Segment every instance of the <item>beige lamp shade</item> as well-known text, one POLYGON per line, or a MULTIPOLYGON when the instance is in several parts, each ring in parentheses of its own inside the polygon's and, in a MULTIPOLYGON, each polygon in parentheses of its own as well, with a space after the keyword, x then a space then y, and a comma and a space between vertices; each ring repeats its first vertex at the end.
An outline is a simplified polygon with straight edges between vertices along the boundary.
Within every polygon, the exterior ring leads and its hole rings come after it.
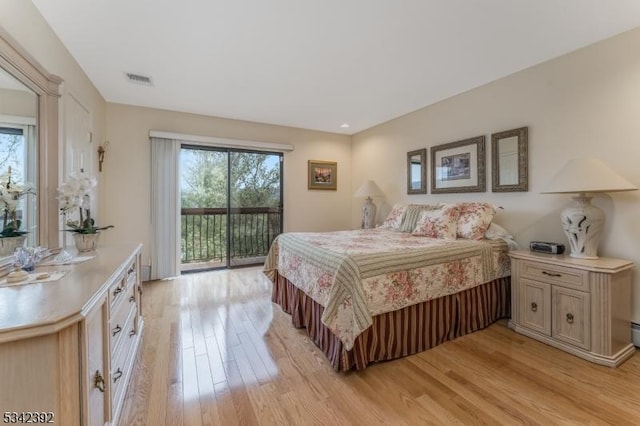
POLYGON ((598 259, 597 250, 604 225, 605 217, 604 212, 599 208, 591 204, 591 198, 586 193, 598 193, 628 191, 637 190, 637 187, 625 179, 601 161, 596 159, 573 159, 568 162, 551 180, 543 194, 566 193, 576 193, 573 204, 564 209, 561 213, 562 227, 569 241, 571 257, 586 259, 598 259))
POLYGON ((364 197, 362 198, 371 197, 381 197, 385 195, 375 182, 371 180, 367 180, 362 183, 358 189, 354 194, 355 197, 364 197))
POLYGON ((543 192, 543 194, 561 193, 586 193, 630 191, 639 189, 634 185, 621 176, 600 160, 591 158, 592 159, 573 159, 567 162, 564 166, 551 180, 543 192))
POLYGON ((375 218, 377 209, 371 197, 381 197, 385 195, 373 180, 368 180, 363 182, 356 192, 354 194, 355 197, 367 197, 362 208, 362 223, 361 227, 365 229, 373 228, 375 224, 375 218))

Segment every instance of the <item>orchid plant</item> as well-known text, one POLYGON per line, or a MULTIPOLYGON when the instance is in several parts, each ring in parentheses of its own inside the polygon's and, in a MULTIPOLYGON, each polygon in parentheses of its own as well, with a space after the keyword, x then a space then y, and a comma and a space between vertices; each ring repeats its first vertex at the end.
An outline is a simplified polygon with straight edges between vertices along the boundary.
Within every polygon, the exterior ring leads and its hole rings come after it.
POLYGON ((91 216, 91 193, 98 183, 95 178, 80 174, 71 174, 68 180, 63 183, 58 189, 58 198, 60 205, 60 211, 65 216, 66 224, 70 229, 67 231, 83 234, 95 234, 99 231, 114 227, 111 225, 100 227, 95 226, 94 220, 91 216), (75 211, 79 211, 79 220, 69 218, 75 211))
POLYGON ((11 167, 9 167, 7 173, 0 175, 0 207, 3 217, 3 225, 0 234, 0 238, 13 237, 22 236, 28 232, 20 230, 21 225, 21 221, 17 216, 17 209, 21 198, 26 195, 35 193, 31 184, 26 184, 22 185, 13 180, 11 167))

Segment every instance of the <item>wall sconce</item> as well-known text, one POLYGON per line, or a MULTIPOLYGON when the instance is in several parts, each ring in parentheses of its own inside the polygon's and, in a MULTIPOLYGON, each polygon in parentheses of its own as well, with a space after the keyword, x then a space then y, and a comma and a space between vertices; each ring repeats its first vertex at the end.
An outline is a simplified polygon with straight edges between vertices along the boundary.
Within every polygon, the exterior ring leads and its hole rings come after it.
POLYGON ((99 172, 102 172, 102 164, 104 160, 104 156, 106 151, 107 146, 109 145, 109 141, 106 141, 104 144, 99 146, 97 152, 98 152, 98 156, 99 172))

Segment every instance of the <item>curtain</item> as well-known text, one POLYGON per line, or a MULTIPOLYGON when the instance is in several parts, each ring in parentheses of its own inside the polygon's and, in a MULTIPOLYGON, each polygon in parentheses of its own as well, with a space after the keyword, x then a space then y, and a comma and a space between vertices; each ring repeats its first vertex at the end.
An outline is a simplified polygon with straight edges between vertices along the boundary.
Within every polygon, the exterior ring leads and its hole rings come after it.
POLYGON ((179 140, 151 137, 151 263, 150 279, 160 279, 177 276, 180 272, 180 241, 179 237, 180 205, 179 174, 179 157, 181 144, 179 140))

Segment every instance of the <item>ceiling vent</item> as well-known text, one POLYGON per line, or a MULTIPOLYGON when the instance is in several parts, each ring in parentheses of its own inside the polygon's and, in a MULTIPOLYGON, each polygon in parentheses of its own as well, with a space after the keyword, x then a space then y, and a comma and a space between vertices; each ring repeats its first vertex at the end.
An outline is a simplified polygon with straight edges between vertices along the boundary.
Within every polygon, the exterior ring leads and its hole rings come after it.
POLYGON ((137 84, 149 86, 154 86, 150 77, 138 74, 130 73, 125 73, 126 78, 127 77, 128 81, 137 84))

